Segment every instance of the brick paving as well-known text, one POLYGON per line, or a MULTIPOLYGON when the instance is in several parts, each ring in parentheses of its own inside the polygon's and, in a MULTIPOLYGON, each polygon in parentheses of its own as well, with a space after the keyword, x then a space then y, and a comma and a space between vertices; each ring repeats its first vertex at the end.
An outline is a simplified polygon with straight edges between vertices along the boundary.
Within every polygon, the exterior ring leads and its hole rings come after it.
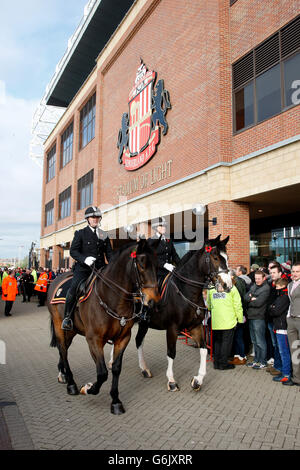
MULTIPOLYGON (((265 371, 255 371, 241 365, 230 371, 214 370, 211 362, 207 362, 207 374, 201 392, 194 392, 190 386, 190 379, 197 373, 199 366, 199 351, 178 341, 177 355, 174 368, 180 391, 173 393, 167 391, 165 374, 167 365, 166 355, 165 332, 150 330, 145 341, 145 359, 153 374, 152 380, 143 378, 139 370, 134 338, 137 327, 133 327, 133 336, 125 353, 120 381, 120 397, 126 410, 123 416, 115 416, 110 413, 110 399, 111 373, 98 396, 68 396, 66 386, 57 383, 57 370, 58 354, 56 349, 50 348, 49 317, 47 308, 37 308, 37 301, 24 304, 18 298, 13 307, 11 318, 3 317, 4 302, 0 308, 0 340, 6 341, 7 363, 0 366, 0 449, 71 450, 152 450, 241 449, 300 450, 300 412, 299 387, 286 387, 274 382, 265 371)), ((78 387, 96 379, 96 372, 85 339, 77 335, 69 351, 70 364, 78 387)), ((107 346, 106 355, 108 359, 110 347, 107 346)))

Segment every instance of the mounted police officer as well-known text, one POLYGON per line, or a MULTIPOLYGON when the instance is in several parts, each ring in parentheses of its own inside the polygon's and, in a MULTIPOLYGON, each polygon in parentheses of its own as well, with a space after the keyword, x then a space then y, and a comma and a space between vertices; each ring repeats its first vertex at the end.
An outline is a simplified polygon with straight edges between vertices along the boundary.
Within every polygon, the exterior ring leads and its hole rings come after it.
POLYGON ((149 239, 152 240, 156 240, 161 237, 159 245, 156 249, 158 264, 158 270, 157 274, 158 282, 159 287, 162 283, 167 274, 174 269, 174 263, 176 267, 180 260, 180 258, 176 251, 173 241, 165 236, 167 228, 166 218, 162 217, 157 217, 159 218, 153 220, 151 225, 155 232, 154 236, 149 239))
POLYGON ((89 277, 91 273, 93 263, 95 268, 99 269, 105 265, 104 254, 109 263, 112 253, 112 249, 110 241, 106 233, 98 227, 102 218, 102 213, 96 206, 86 208, 85 215, 88 225, 83 229, 76 231, 70 249, 70 255, 76 261, 72 280, 66 298, 64 317, 61 327, 64 330, 73 330, 73 325, 72 316, 77 303, 77 290, 79 285, 89 277))

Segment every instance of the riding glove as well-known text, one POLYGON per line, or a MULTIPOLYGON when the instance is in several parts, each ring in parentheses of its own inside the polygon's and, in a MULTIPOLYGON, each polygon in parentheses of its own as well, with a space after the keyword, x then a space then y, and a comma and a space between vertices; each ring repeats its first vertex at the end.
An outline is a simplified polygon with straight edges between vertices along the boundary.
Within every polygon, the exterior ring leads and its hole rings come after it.
POLYGON ((165 263, 163 267, 169 271, 172 272, 174 268, 174 265, 173 265, 169 263, 165 263))
POLYGON ((86 264, 89 266, 91 266, 96 260, 97 259, 91 256, 89 257, 87 257, 84 262, 86 264))

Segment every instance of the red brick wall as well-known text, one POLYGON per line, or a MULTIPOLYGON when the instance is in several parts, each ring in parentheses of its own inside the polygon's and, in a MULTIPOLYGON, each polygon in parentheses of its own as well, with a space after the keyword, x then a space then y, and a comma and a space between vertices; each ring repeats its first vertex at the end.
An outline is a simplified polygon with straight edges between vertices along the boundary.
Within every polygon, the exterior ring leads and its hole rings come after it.
POLYGON ((300 7, 299 0, 238 0, 236 4, 230 8, 231 59, 232 63, 252 49, 290 21, 300 13, 300 7))
MULTIPOLYGON (((172 158, 172 176, 167 182, 174 181, 226 158, 224 154, 228 156, 227 144, 231 127, 231 118, 225 120, 225 114, 231 116, 230 101, 231 94, 223 84, 230 79, 229 54, 229 42, 222 43, 228 31, 228 1, 207 0, 176 2, 176 9, 173 0, 165 0, 158 3, 150 15, 143 19, 141 27, 136 26, 135 32, 122 46, 122 52, 112 59, 98 79, 103 81, 103 96, 102 155, 101 170, 102 176, 101 201, 117 205, 118 201, 116 193, 119 185, 144 172, 149 172, 155 167, 172 158), (116 144, 123 113, 128 111, 128 96, 133 85, 141 56, 149 69, 157 71, 158 79, 164 79, 165 88, 169 91, 172 108, 167 114, 169 129, 168 135, 162 137, 157 153, 149 163, 135 172, 126 172, 118 162, 118 151, 116 144), (227 97, 225 103, 223 99, 225 89, 227 97), (226 135, 221 134, 225 127, 226 135)), ((155 189, 163 184, 157 182, 150 189, 155 189)), ((148 187, 144 192, 150 191, 148 187)))
POLYGON ((99 111, 99 99, 100 93, 96 94, 96 115, 95 138, 91 141, 82 149, 79 148, 80 110, 94 93, 96 88, 96 83, 92 83, 81 100, 78 104, 76 111, 70 116, 67 123, 62 127, 59 126, 53 136, 46 148, 44 160, 44 170, 42 208, 42 220, 41 235, 43 236, 65 227, 73 223, 80 222, 84 217, 84 210, 77 210, 77 180, 94 168, 94 197, 93 204, 97 204, 99 200, 99 189, 100 185, 99 176, 99 124, 100 120, 99 111), (74 122, 73 129, 73 158, 64 168, 60 168, 60 160, 61 136, 68 126, 72 121, 74 122), (69 187, 71 184, 71 215, 61 220, 58 220, 58 214, 59 194, 69 187), (55 177, 46 184, 47 164, 47 154, 56 141, 56 160, 55 177), (50 226, 44 228, 45 220, 45 204, 54 199, 54 223, 50 226))
POLYGON ((229 241, 227 245, 228 263, 231 268, 235 268, 239 264, 246 266, 249 270, 250 252, 250 239, 249 235, 250 231, 250 227, 249 208, 247 203, 241 203, 229 201, 219 201, 208 205, 208 212, 209 220, 217 216, 217 225, 213 225, 209 221, 209 238, 214 238, 221 233, 221 239, 223 239, 230 235, 229 241))
MULTIPOLYGON (((299 0, 238 0, 230 9, 230 25, 231 63, 233 63, 281 28, 300 13, 300 5, 299 0)), ((239 134, 233 137, 232 154, 233 159, 237 158, 291 137, 300 134, 300 109, 298 105, 296 107, 286 111, 239 134)))

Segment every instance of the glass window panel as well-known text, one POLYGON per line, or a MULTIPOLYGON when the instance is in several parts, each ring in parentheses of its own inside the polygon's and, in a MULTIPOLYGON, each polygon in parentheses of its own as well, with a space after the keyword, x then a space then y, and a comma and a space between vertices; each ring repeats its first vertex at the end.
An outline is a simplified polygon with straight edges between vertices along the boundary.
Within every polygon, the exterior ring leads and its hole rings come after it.
POLYGON ((300 104, 300 53, 288 59, 284 63, 284 73, 285 91, 284 89, 285 97, 285 106, 289 106, 293 105, 300 104))
POLYGON ((258 77, 257 76, 256 83, 256 91, 257 113, 257 118, 258 122, 262 121, 274 115, 279 113, 281 110, 281 96, 280 73, 280 65, 278 64, 258 77))
POLYGON ((86 104, 82 110, 80 116, 81 121, 80 132, 81 137, 80 140, 81 144, 81 148, 87 145, 94 137, 95 115, 95 106, 96 98, 94 94, 86 104))
POLYGON ((246 127, 254 123, 254 109, 253 86, 253 82, 251 82, 242 89, 235 94, 235 107, 236 127, 236 131, 246 127))

